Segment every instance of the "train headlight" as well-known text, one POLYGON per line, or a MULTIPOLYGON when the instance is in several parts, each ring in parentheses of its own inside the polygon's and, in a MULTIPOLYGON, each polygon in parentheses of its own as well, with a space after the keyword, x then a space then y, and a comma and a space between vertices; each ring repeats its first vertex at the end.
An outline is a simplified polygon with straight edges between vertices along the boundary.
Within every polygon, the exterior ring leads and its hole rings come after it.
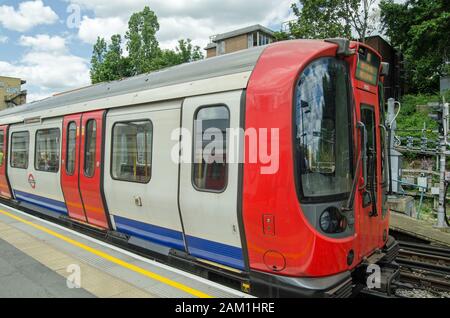
POLYGON ((345 217, 335 208, 328 208, 321 214, 319 222, 320 222, 320 227, 323 232, 331 234, 336 233, 340 233, 346 230, 347 225, 347 221, 345 217))

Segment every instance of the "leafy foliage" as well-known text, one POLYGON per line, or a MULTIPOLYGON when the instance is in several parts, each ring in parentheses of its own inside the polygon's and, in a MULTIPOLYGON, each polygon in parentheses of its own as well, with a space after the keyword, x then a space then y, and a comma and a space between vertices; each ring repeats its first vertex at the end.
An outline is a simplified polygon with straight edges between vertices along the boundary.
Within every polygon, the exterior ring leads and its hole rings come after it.
MULTIPOLYGON (((427 130, 424 135, 430 140, 437 140, 438 134, 430 131, 435 131, 439 128, 437 122, 432 119, 428 116, 429 112, 427 109, 421 111, 417 110, 417 105, 425 105, 429 102, 437 102, 441 100, 441 96, 434 94, 419 94, 417 95, 404 95, 401 100, 402 106, 401 111, 397 119, 397 129, 396 134, 401 137, 405 138, 409 136, 416 138, 417 142, 423 135, 421 130, 424 128, 424 123, 427 130)), ((425 157, 419 154, 406 152, 402 155, 409 161, 415 160, 423 157, 425 157)))
POLYGON ((157 17, 153 11, 151 11, 149 7, 145 7, 143 11, 132 14, 128 24, 128 30, 125 36, 127 40, 127 48, 133 69, 133 74, 142 74, 159 68, 155 63, 155 59, 160 56, 160 51, 159 44, 156 38, 156 34, 160 27, 158 21, 157 17))
POLYGON ((345 37, 349 38, 351 35, 351 29, 349 24, 343 18, 341 8, 342 0, 299 0, 298 3, 293 3, 291 7, 298 20, 289 23, 290 32, 292 37, 297 38, 304 38, 319 39, 337 37, 345 37))
POLYGON ((402 4, 396 3, 392 0, 383 0, 380 4, 382 24, 384 30, 391 40, 391 44, 397 47, 404 53, 405 57, 407 73, 407 83, 412 93, 432 93, 437 91, 439 87, 439 80, 440 76, 448 74, 449 68, 448 64, 449 60, 450 38, 450 2, 447 0, 408 0, 402 4))
POLYGON ((319 39, 337 37, 352 38, 352 28, 357 34, 358 38, 363 40, 375 30, 375 26, 374 19, 376 15, 375 4, 375 0, 299 0, 298 3, 293 3, 291 7, 297 20, 289 22, 290 35, 281 31, 276 33, 275 36, 278 40, 285 40, 289 38, 304 38, 319 39))
POLYGON ((125 37, 128 56, 124 56, 122 47, 123 43, 120 35, 112 35, 111 42, 108 46, 105 39, 99 37, 93 48, 90 75, 93 84, 105 81, 110 81, 149 72, 176 65, 203 59, 203 55, 199 46, 193 46, 191 39, 183 39, 179 40, 178 45, 174 50, 162 50, 159 46, 156 35, 159 29, 159 25, 156 14, 146 6, 143 11, 135 13, 130 18, 127 31, 125 37))

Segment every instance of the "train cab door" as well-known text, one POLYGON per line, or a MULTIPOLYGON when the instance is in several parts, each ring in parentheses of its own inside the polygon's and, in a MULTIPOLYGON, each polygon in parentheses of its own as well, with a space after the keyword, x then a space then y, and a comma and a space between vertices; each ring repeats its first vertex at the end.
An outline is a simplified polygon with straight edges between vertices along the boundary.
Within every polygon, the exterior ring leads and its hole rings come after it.
MULTIPOLYGON (((383 236, 382 221, 382 185, 383 181, 381 168, 382 162, 381 136, 380 129, 380 110, 379 91, 378 87, 381 58, 376 52, 361 44, 358 48, 354 68, 355 103, 357 108, 358 121, 364 123, 366 134, 366 145, 361 149, 365 149, 363 164, 361 170, 365 179, 364 186, 360 188, 360 205, 357 209, 358 213, 358 231, 360 246, 359 250, 360 256, 371 254, 379 246, 383 236)), ((363 139, 360 144, 363 145, 363 139)))
POLYGON ((62 151, 61 170, 61 183, 68 212, 70 218, 80 221, 87 222, 87 220, 79 187, 79 179, 80 169, 79 171, 81 138, 80 139, 81 129, 81 114, 65 116, 63 123, 62 151))
POLYGON ((2 198, 11 199, 12 197, 11 190, 7 176, 7 172, 6 169, 8 160, 7 159, 7 154, 8 144, 7 146, 8 138, 8 125, 0 126, 0 195, 2 198))
MULTIPOLYGON (((371 252, 379 243, 379 224, 381 213, 381 196, 382 192, 380 188, 380 172, 379 165, 381 161, 380 151, 379 134, 379 128, 378 108, 377 110, 378 102, 371 99, 376 96, 367 95, 360 107, 360 120, 365 126, 367 134, 366 155, 365 153, 366 163, 363 167, 366 176, 366 187, 362 191, 362 206, 361 213, 359 217, 360 233, 363 239, 361 241, 361 252, 365 255, 371 252)), ((370 94, 365 92, 363 95, 370 94)))
POLYGON ((62 163, 64 167, 62 175, 62 186, 70 217, 76 220, 88 223, 94 226, 106 229, 110 229, 110 221, 107 212, 106 204, 104 200, 102 183, 103 181, 102 169, 103 155, 103 137, 104 117, 105 111, 97 111, 82 114, 66 116, 64 120, 62 163))
POLYGON ((107 214, 106 204, 103 193, 103 171, 102 167, 103 159, 103 140, 104 136, 103 131, 106 111, 102 110, 82 114, 81 123, 81 139, 79 184, 81 196, 84 204, 84 209, 88 223, 106 229, 110 228, 110 221, 107 214))

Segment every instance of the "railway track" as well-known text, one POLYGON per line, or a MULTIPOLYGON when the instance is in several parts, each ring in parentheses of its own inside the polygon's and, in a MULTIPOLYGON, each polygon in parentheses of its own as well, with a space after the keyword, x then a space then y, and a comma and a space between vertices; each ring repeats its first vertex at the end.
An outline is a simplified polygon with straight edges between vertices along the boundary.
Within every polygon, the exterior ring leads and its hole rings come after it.
POLYGON ((399 254, 395 261, 400 267, 400 277, 396 284, 397 290, 397 294, 402 295, 409 295, 413 298, 415 294, 423 296, 426 291, 430 297, 450 297, 450 248, 434 246, 425 244, 406 242, 400 242, 400 247, 399 254))

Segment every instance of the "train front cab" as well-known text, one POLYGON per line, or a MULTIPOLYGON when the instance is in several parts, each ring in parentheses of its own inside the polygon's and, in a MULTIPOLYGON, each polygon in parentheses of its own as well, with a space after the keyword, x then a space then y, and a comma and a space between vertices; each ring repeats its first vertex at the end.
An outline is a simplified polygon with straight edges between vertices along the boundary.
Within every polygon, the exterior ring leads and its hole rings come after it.
POLYGON ((369 263, 386 259, 394 248, 388 236, 388 211, 385 205, 386 171, 383 122, 379 88, 381 73, 381 56, 371 48, 359 43, 342 40, 318 41, 290 41, 267 48, 253 73, 248 86, 246 106, 246 128, 257 127, 279 130, 279 170, 272 174, 261 174, 264 163, 245 163, 243 181, 243 214, 252 289, 255 294, 278 297, 291 296, 349 296, 352 292, 358 272, 369 263), (254 175, 259 175, 256 183, 254 175))

